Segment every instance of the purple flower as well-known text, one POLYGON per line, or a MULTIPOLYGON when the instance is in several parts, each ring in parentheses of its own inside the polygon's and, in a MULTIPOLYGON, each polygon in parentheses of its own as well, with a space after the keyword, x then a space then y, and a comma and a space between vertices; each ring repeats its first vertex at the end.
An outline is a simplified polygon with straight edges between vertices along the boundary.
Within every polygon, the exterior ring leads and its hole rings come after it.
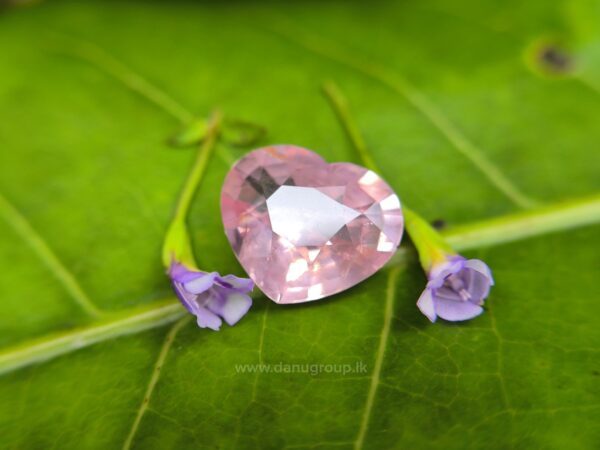
POLYGON ((254 283, 249 279, 237 277, 233 275, 220 276, 217 272, 209 273, 190 269, 182 264, 173 262, 170 267, 169 274, 175 292, 186 309, 197 317, 198 326, 202 328, 208 328, 218 331, 223 319, 230 325, 237 323, 247 312, 252 305, 252 301, 248 294, 254 288, 254 283))
POLYGON ((483 261, 474 259, 468 260, 461 256, 457 255, 449 258, 444 262, 433 266, 428 275, 429 280, 425 290, 418 300, 417 305, 423 314, 428 317, 431 322, 435 322, 437 317, 450 321, 460 321, 472 319, 482 313, 484 300, 489 294, 490 288, 494 283, 490 269, 483 261))

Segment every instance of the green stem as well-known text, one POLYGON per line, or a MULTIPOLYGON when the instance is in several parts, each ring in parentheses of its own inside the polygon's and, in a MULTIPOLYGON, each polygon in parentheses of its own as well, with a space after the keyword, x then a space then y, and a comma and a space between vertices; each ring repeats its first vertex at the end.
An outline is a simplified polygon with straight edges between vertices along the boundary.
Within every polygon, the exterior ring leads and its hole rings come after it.
POLYGON ((427 271, 437 262, 443 262, 448 256, 456 253, 441 235, 428 222, 415 212, 403 205, 403 213, 405 221, 405 227, 412 241, 418 252, 420 262, 423 268, 427 271))
POLYGON ((322 88, 325 95, 332 107, 344 129, 350 141, 357 152, 364 166, 377 173, 381 173, 378 166, 368 150, 365 142, 359 130, 350 113, 348 102, 341 91, 335 83, 330 81, 323 84, 322 88))
POLYGON ((173 219, 167 231, 163 245, 162 257, 164 266, 168 268, 171 264, 175 260, 191 267, 196 266, 186 222, 193 199, 203 177, 218 140, 223 115, 217 111, 213 115, 209 121, 205 138, 200 147, 197 157, 180 194, 173 219))
POLYGON ((447 242, 454 248, 460 251, 487 246, 497 245, 557 231, 563 231, 600 222, 600 193, 581 199, 566 201, 528 211, 516 213, 452 228, 442 233, 447 242))
POLYGON ((193 167, 185 183, 177 204, 174 221, 185 221, 187 217, 192 200, 206 170, 206 168, 214 150, 219 133, 222 117, 221 113, 217 111, 212 116, 207 126, 206 137, 202 143, 193 167))

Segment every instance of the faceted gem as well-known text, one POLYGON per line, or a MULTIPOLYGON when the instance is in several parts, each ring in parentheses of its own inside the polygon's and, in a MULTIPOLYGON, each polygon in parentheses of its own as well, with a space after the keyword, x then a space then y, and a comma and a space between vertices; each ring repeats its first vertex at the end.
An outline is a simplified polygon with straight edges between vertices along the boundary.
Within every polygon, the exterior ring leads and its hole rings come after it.
POLYGON ((320 299, 343 291, 366 279, 380 269, 395 253, 402 237, 403 217, 399 199, 390 187, 374 172, 351 163, 326 163, 319 155, 303 148, 289 145, 279 145, 254 150, 237 162, 226 176, 221 195, 221 210, 226 235, 240 263, 255 283, 269 298, 278 303, 297 303, 320 299))

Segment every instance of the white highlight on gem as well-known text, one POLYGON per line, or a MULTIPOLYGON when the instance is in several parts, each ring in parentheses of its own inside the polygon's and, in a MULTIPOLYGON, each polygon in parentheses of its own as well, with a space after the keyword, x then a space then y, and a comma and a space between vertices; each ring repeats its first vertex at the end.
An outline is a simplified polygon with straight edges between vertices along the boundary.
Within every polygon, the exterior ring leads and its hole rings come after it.
POLYGON ((301 277, 308 269, 308 265, 305 259, 300 259, 291 263, 287 272, 286 277, 286 281, 294 281, 301 277))
POLYGON ((357 217, 360 213, 336 201, 314 188, 290 186, 284 185, 279 188, 267 201, 268 212, 272 228, 275 233, 285 238, 295 245, 313 246, 322 245, 330 239, 345 225, 357 217))
POLYGON ((379 202, 379 204, 382 210, 385 211, 391 210, 395 210, 400 208, 400 201, 397 195, 393 194, 387 197, 379 202))
POLYGON ((358 181, 359 184, 364 185, 371 185, 377 183, 380 179, 380 177, 372 171, 368 170, 358 181))
POLYGON ((311 286, 308 288, 307 295, 309 299, 317 299, 322 297, 323 291, 323 285, 319 283, 311 286))

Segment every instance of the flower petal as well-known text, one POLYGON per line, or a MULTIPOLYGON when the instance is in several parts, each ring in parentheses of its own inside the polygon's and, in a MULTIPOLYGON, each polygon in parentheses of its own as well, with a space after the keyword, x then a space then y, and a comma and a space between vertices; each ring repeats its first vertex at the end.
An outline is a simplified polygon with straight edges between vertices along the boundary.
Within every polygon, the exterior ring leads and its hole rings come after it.
POLYGON ((434 290, 435 294, 435 299, 441 299, 451 301, 459 302, 464 301, 457 292, 446 286, 442 286, 441 288, 434 290))
POLYGON ((466 259, 461 256, 457 255, 443 263, 437 265, 432 268, 428 275, 429 281, 426 286, 432 289, 436 289, 442 286, 445 280, 448 276, 459 272, 465 267, 466 259))
POLYGON ((187 310, 193 314, 194 314, 198 307, 197 296, 186 291, 182 284, 172 280, 172 285, 173 289, 180 301, 187 310))
POLYGON ((479 315, 483 312, 483 308, 476 304, 467 301, 461 302, 439 298, 434 298, 435 305, 435 309, 438 316, 447 321, 462 321, 471 319, 479 315))
POLYGON ((233 293, 227 297, 224 307, 222 308, 221 315, 226 322, 230 325, 236 324, 248 311, 252 305, 252 299, 247 295, 239 293, 233 293))
POLYGON ((471 296, 471 300, 472 302, 481 304, 483 301, 489 294, 491 284, 489 278, 480 272, 471 269, 467 269, 467 274, 464 278, 467 284, 466 288, 471 296))
POLYGON ((195 312, 197 319, 197 323, 200 328, 209 328, 215 331, 219 331, 222 321, 217 315, 208 309, 204 307, 199 307, 195 312))
POLYGON ((195 270, 190 270, 189 268, 182 264, 174 262, 171 265, 169 269, 169 276, 172 280, 182 284, 193 280, 204 275, 206 273, 195 270))
POLYGON ((421 311, 431 322, 435 322, 436 318, 436 314, 434 305, 433 300, 432 291, 429 289, 425 289, 421 295, 417 302, 417 306, 421 311))
POLYGON ((480 273, 489 279, 490 286, 494 286, 494 282, 490 268, 488 267, 486 263, 480 260, 476 259, 471 259, 466 261, 465 266, 466 267, 480 273))
POLYGON ((225 283, 224 287, 230 287, 244 293, 252 291, 254 287, 254 283, 251 279, 247 278, 241 278, 230 274, 222 277, 218 276, 216 280, 220 283, 225 283))
POLYGON ((207 303, 206 307, 223 318, 229 325, 233 325, 239 321, 248 311, 252 305, 252 301, 250 297, 244 294, 231 290, 229 291, 221 291, 221 295, 212 296, 207 303))
POLYGON ((216 278, 218 275, 217 271, 210 273, 201 273, 201 276, 194 279, 188 282, 183 283, 184 288, 189 292, 193 294, 198 294, 202 293, 206 291, 212 287, 216 278))

